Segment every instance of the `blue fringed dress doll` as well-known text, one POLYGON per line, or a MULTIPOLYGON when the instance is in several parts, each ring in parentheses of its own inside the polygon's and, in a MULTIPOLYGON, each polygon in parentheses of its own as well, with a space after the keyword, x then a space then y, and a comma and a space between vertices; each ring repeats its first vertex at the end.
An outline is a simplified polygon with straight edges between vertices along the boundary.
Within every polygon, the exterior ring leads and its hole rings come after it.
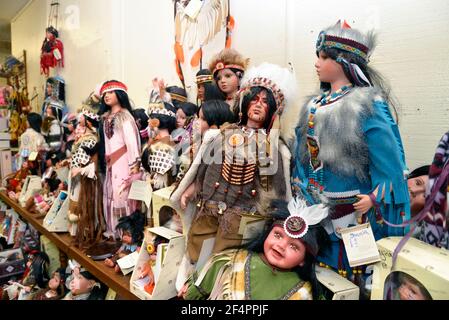
POLYGON ((289 140, 293 153, 292 188, 295 195, 306 199, 310 205, 320 203, 325 199, 332 208, 326 227, 332 239, 331 249, 321 253, 319 260, 346 275, 350 275, 352 271, 349 265, 339 231, 340 229, 366 222, 370 222, 376 240, 388 236, 400 236, 404 234, 404 228, 394 228, 387 223, 397 224, 409 219, 409 197, 405 175, 407 171, 402 143, 397 124, 392 116, 390 109, 392 105, 385 85, 381 77, 368 66, 369 55, 374 47, 375 40, 372 33, 365 35, 358 31, 350 28, 345 22, 326 29, 319 34, 316 49, 318 58, 315 65, 321 84, 321 92, 309 100, 299 112, 299 119, 293 135, 284 134, 284 139, 289 140))

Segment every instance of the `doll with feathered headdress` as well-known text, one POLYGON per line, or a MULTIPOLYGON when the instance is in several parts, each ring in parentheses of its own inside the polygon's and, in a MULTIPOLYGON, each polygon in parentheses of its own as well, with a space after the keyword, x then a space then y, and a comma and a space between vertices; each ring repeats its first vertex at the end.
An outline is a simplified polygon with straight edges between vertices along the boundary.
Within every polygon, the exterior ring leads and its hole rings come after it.
POLYGON ((193 264, 197 263, 205 240, 215 237, 212 253, 216 253, 241 244, 243 237, 241 231, 242 215, 249 215, 263 220, 269 200, 275 198, 288 200, 291 196, 289 183, 290 153, 278 138, 279 117, 283 111, 294 99, 296 82, 293 75, 288 69, 272 64, 265 63, 248 71, 242 81, 239 104, 241 120, 239 124, 232 124, 214 130, 210 129, 206 131, 201 145, 192 164, 170 198, 172 204, 176 208, 195 210, 188 235, 185 260, 193 264))

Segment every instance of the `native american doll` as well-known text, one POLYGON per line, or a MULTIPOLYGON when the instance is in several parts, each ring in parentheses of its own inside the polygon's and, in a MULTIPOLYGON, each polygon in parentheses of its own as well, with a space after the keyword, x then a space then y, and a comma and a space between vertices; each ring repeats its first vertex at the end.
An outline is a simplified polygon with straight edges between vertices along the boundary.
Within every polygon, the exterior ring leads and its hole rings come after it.
MULTIPOLYGON (((309 204, 322 203, 321 197, 325 196, 333 209, 327 222, 327 228, 332 240, 332 247, 320 255, 319 260, 344 274, 349 276, 352 272, 348 262, 339 230, 351 226, 364 222, 370 222, 376 239, 392 235, 400 236, 404 234, 404 228, 389 227, 389 223, 397 224, 409 218, 409 195, 405 177, 406 167, 403 147, 397 124, 390 111, 388 95, 382 89, 385 84, 378 82, 379 78, 368 65, 369 55, 374 46, 373 34, 364 35, 358 31, 350 28, 346 23, 342 26, 338 24, 319 33, 316 49, 318 60, 316 65, 322 88, 322 92, 307 102, 297 114, 300 118, 294 133, 284 132, 283 139, 291 142, 291 147, 294 152, 292 180, 292 189, 294 194, 307 200, 309 204), (331 67, 340 77, 338 83, 330 74, 331 67)), ((282 128, 294 127, 287 122, 296 118, 291 113, 282 124, 282 128)))
POLYGON ((129 215, 137 208, 137 201, 128 199, 128 194, 133 180, 140 179, 140 143, 139 132, 132 114, 132 110, 127 93, 127 87, 119 81, 112 80, 104 83, 100 91, 102 104, 101 109, 107 111, 102 115, 104 139, 103 143, 105 152, 104 156, 106 164, 106 172, 103 193, 103 201, 104 211, 107 227, 106 236, 119 237, 115 229, 119 218, 123 216, 129 215))
POLYGON ((235 124, 216 129, 210 129, 205 133, 203 142, 190 168, 170 198, 175 207, 185 208, 190 200, 195 202, 197 210, 188 234, 187 251, 190 262, 197 263, 204 239, 215 238, 215 244, 211 252, 215 253, 241 244, 243 236, 239 232, 242 216, 249 215, 263 219, 268 199, 275 197, 281 199, 290 197, 289 174, 289 152, 278 138, 279 115, 294 93, 295 80, 292 74, 287 70, 271 64, 263 64, 248 73, 248 77, 244 79, 241 94, 241 126, 235 124))
POLYGON ((225 96, 230 109, 236 114, 236 120, 240 119, 238 116, 239 108, 238 104, 239 100, 239 96, 238 94, 241 82, 249 62, 249 58, 244 58, 240 53, 233 49, 224 49, 213 57, 209 64, 209 69, 212 73, 214 79, 219 89, 225 96))
POLYGON ((176 161, 175 144, 172 140, 170 134, 176 128, 176 111, 174 107, 168 103, 164 102, 151 102, 148 110, 149 118, 149 139, 142 153, 142 165, 147 174, 146 179, 149 179, 153 189, 156 190, 170 186, 174 181, 176 177, 176 161))
POLYGON ((327 208, 321 205, 307 208, 301 201, 293 200, 287 205, 286 201, 273 201, 270 211, 271 217, 260 234, 242 249, 225 250, 212 256, 202 269, 191 276, 188 280, 182 291, 185 291, 184 298, 188 300, 195 299, 224 300, 311 300, 320 296, 320 288, 316 279, 314 266, 317 252, 326 242, 326 232, 318 223, 329 214, 327 208))
POLYGON ((98 161, 98 136, 96 131, 99 125, 100 117, 87 107, 83 107, 80 114, 79 121, 81 126, 84 126, 85 130, 84 134, 79 137, 75 143, 74 150, 71 158, 70 181, 70 185, 71 189, 69 201, 69 220, 71 224, 70 232, 75 238, 75 244, 82 249, 92 245, 101 240, 101 235, 105 228, 102 201, 102 186, 99 179, 97 167, 98 161), (72 190, 79 193, 72 199, 72 190), (76 202, 76 196, 78 197, 76 202))
POLYGON ((20 139, 18 157, 18 166, 20 167, 23 162, 28 160, 29 155, 33 152, 42 153, 50 149, 46 142, 44 137, 41 133, 41 129, 42 119, 40 115, 36 113, 29 113, 27 116, 27 123, 28 127, 25 132, 21 135, 20 139))
POLYGON ((41 73, 48 77, 50 68, 60 67, 64 67, 64 58, 63 43, 59 39, 59 33, 52 25, 46 29, 46 37, 43 42, 41 49, 41 56, 40 61, 41 73))

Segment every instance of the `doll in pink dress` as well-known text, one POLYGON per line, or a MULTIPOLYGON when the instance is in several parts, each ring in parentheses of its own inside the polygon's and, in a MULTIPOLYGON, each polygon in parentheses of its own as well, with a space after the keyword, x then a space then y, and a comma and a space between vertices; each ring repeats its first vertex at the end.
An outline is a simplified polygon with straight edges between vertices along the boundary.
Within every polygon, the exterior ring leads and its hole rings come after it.
POLYGON ((103 200, 104 212, 107 228, 104 236, 118 238, 120 237, 116 230, 116 226, 120 217, 127 216, 131 214, 136 208, 137 203, 133 200, 128 200, 129 189, 133 181, 140 178, 139 167, 140 169, 140 144, 139 133, 134 119, 131 113, 132 110, 127 93, 127 87, 119 81, 111 80, 104 83, 101 88, 100 92, 102 103, 101 108, 107 111, 102 115, 104 136, 103 140, 105 153, 104 157, 106 164, 106 172, 103 193, 103 200))

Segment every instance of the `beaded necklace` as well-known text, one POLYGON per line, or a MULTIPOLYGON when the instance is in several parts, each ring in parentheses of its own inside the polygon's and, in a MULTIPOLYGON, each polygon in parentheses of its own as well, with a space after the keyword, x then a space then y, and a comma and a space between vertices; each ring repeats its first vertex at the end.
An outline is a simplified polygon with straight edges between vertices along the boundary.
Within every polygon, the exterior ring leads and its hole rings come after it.
POLYGON ((324 175, 322 162, 318 159, 319 149, 319 144, 318 139, 315 135, 315 116, 316 112, 319 108, 324 106, 341 98, 349 92, 353 85, 351 83, 343 86, 332 94, 329 94, 329 91, 326 92, 314 99, 310 112, 308 120, 307 139, 307 146, 309 151, 310 159, 308 170, 308 190, 314 192, 322 193, 324 188, 323 183, 323 175, 324 175))

